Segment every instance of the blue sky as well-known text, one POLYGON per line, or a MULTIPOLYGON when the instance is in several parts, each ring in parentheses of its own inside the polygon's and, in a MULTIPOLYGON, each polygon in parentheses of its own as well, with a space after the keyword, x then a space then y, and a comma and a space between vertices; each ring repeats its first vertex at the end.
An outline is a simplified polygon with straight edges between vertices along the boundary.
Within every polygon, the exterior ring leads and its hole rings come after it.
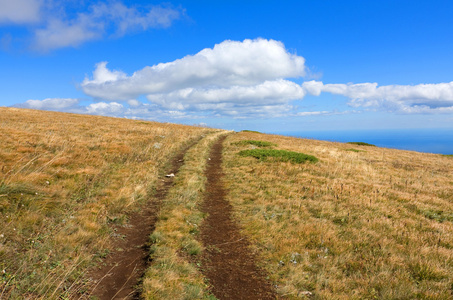
POLYGON ((287 131, 353 129, 453 128, 453 17, 453 1, 181 1, 159 2, 131 0, 113 1, 0 0, 0 105, 154 120, 190 124, 200 124, 233 130, 287 131))

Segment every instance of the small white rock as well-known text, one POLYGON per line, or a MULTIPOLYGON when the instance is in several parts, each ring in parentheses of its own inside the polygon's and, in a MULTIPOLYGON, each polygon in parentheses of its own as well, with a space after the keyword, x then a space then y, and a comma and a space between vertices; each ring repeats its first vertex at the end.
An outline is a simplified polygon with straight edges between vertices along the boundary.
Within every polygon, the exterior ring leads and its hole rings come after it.
POLYGON ((165 175, 165 177, 170 177, 168 178, 173 177, 174 177, 176 176, 172 173, 170 174, 165 175))

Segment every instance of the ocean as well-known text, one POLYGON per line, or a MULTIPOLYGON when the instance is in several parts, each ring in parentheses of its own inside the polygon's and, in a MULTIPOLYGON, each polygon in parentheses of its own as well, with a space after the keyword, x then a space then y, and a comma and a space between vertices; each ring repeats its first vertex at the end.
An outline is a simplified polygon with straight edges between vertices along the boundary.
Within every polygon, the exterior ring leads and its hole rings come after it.
POLYGON ((453 129, 400 129, 390 130, 341 130, 319 131, 295 131, 273 132, 271 133, 297 137, 339 142, 366 142, 377 146, 382 147, 406 150, 411 150, 421 152, 443 154, 453 154, 453 129))

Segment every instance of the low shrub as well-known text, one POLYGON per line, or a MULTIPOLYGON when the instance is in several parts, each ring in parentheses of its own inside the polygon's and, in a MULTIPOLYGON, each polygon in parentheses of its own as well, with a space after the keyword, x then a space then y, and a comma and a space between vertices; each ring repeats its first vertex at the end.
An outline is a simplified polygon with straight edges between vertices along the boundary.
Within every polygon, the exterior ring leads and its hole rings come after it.
POLYGON ((251 149, 249 150, 244 150, 239 152, 239 156, 249 156, 254 157, 261 160, 265 160, 269 157, 276 158, 281 161, 288 161, 294 163, 303 163, 307 161, 315 163, 319 160, 316 157, 302 153, 295 152, 291 151, 282 150, 268 149, 251 149))
POLYGON ((241 145, 253 145, 259 147, 269 147, 276 146, 278 145, 270 142, 265 141, 249 140, 244 140, 236 143, 234 144, 241 145))
POLYGON ((361 146, 371 146, 375 147, 375 145, 363 142, 347 142, 347 144, 353 144, 361 146))

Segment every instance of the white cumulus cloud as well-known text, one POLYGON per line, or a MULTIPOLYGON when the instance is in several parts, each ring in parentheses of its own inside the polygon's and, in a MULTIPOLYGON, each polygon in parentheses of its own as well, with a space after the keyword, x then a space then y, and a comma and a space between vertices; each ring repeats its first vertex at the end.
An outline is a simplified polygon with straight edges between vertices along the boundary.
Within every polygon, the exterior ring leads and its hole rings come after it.
POLYGON ((288 77, 299 77, 305 74, 304 58, 290 53, 285 48, 283 44, 273 40, 257 39, 255 40, 246 40, 242 42, 232 41, 225 41, 211 48, 205 49, 194 55, 190 55, 172 62, 146 67, 128 76, 118 71, 109 71, 104 63, 98 64, 94 72, 92 79, 86 78, 81 85, 85 93, 96 98, 108 100, 126 100, 141 95, 170 92, 181 89, 214 86, 220 88, 234 86, 247 86, 259 84, 265 81, 288 77))
POLYGON ((113 101, 124 101, 136 98, 140 96, 146 96, 149 101, 163 108, 178 110, 190 109, 212 111, 218 113, 238 114, 242 111, 248 111, 253 106, 259 114, 258 106, 265 106, 284 109, 289 109, 288 102, 292 100, 303 98, 305 91, 300 85, 285 79, 300 77, 306 75, 305 58, 288 52, 282 43, 274 40, 258 39, 251 40, 247 39, 241 42, 227 40, 210 48, 206 48, 194 55, 190 55, 174 61, 145 67, 129 76, 120 71, 113 71, 108 69, 105 62, 98 63, 91 78, 85 78, 81 85, 84 92, 88 95, 98 99, 113 101))
MULTIPOLYGON (((118 81, 118 80, 127 78, 126 74, 120 71, 112 71, 106 68, 107 62, 101 62, 97 64, 96 63, 96 68, 93 72, 93 78, 90 82, 90 83, 95 84, 99 84, 101 85, 107 82, 113 82, 118 81)), ((87 81, 87 79, 84 80, 87 81)))

